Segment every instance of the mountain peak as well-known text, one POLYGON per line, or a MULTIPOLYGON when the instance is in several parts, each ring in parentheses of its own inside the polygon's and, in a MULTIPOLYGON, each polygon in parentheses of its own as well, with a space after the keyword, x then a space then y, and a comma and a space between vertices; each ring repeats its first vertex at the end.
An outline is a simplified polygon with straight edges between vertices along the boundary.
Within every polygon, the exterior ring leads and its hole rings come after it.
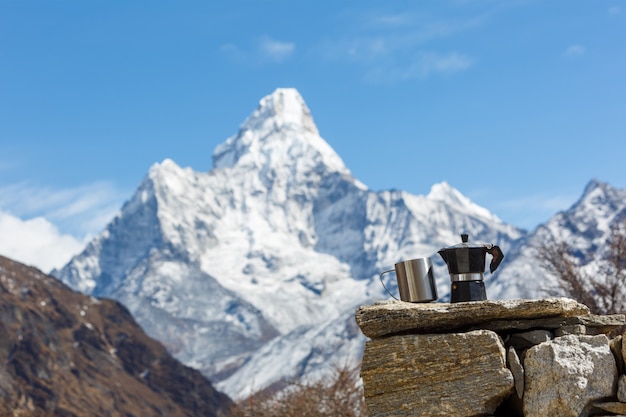
POLYGON ((299 92, 294 88, 278 88, 271 94, 266 96, 260 100, 258 108, 245 121, 241 126, 242 130, 257 130, 270 125, 276 130, 288 127, 303 129, 315 135, 320 135, 315 125, 310 111, 299 92))
POLYGON ((258 107, 242 124, 238 133, 216 148, 213 154, 213 164, 216 169, 232 167, 236 165, 247 167, 266 167, 270 164, 289 165, 303 159, 310 161, 305 167, 324 165, 329 171, 349 173, 343 162, 328 143, 320 136, 309 109, 296 89, 292 88, 278 88, 271 94, 261 99, 258 107))
MULTIPOLYGON (((590 181, 586 185, 582 195, 575 204, 566 211, 571 212, 591 212, 597 210, 605 211, 607 207, 616 212, 620 212, 625 206, 623 202, 625 201, 626 191, 615 188, 609 184, 594 178, 590 181)), ((598 215, 599 218, 605 215, 598 215)))
POLYGON ((442 201, 450 203, 453 203, 458 206, 469 206, 473 204, 472 202, 459 191, 455 188, 445 181, 432 185, 431 189, 427 197, 432 200, 442 201))
POLYGON ((444 202, 454 207, 467 209, 483 217, 498 221, 500 221, 495 215, 488 210, 474 203, 468 198, 455 188, 445 181, 432 186, 427 198, 431 200, 444 202))
POLYGON ((589 181, 585 187, 585 188, 582 195, 582 199, 583 199, 587 196, 594 193, 594 192, 598 192, 595 190, 601 190, 605 192, 611 189, 612 188, 609 184, 602 182, 599 180, 595 178, 593 178, 593 179, 589 181))

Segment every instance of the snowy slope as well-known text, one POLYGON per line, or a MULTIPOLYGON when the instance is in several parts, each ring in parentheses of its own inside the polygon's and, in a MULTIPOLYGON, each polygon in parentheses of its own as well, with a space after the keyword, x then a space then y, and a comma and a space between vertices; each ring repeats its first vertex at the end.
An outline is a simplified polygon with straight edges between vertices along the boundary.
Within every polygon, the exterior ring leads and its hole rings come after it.
MULTIPOLYGON (((296 376, 321 376, 336 364, 357 363, 365 340, 353 323, 354 308, 387 297, 377 275, 402 259, 433 256, 440 295, 444 300, 449 290, 449 278, 436 250, 459 242, 459 233, 468 232, 472 240, 498 243, 506 253, 525 232, 503 223, 486 209, 474 204, 446 182, 434 185, 428 196, 414 195, 399 191, 373 192, 353 177, 341 159, 319 134, 309 110, 295 89, 279 89, 261 100, 258 108, 243 122, 238 133, 216 148, 213 156, 214 168, 209 172, 197 172, 168 160, 153 166, 130 200, 100 236, 55 275, 73 287, 89 294, 115 298, 125 304, 148 333, 162 341, 182 362, 201 370, 229 395, 236 397, 296 376)), ((390 276, 388 286, 394 288, 394 278, 390 276)))
POLYGON ((537 249, 547 242, 565 242, 579 255, 581 266, 590 266, 595 261, 588 254, 597 254, 607 249, 611 226, 626 221, 626 190, 621 190, 596 180, 592 180, 587 185, 580 199, 566 211, 558 213, 547 222, 516 243, 510 254, 508 261, 493 279, 487 281, 489 292, 495 298, 505 299, 520 298, 538 298, 545 297, 557 287, 556 279, 543 271, 537 259, 537 249))

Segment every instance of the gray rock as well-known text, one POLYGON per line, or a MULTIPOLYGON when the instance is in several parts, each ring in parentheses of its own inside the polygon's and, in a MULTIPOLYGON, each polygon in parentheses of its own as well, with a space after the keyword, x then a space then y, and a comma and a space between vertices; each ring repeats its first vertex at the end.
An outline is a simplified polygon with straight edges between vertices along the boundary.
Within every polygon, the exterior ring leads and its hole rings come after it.
POLYGON ((567 335, 535 346, 527 350, 524 361, 525 379, 525 388, 523 400, 524 417, 579 417, 587 405, 593 401, 613 396, 617 375, 615 359, 609 348, 609 340, 605 335, 591 336, 567 335))
POLYGON ((618 382, 617 395, 617 399, 621 402, 626 402, 626 376, 622 375, 621 377, 620 375, 618 382))
POLYGON ((590 330, 594 331, 598 334, 607 334, 614 330, 618 329, 626 324, 626 316, 623 314, 614 314, 612 315, 592 315, 580 317, 580 324, 584 325, 587 329, 587 334, 591 334, 590 330))
POLYGON ((519 350, 523 350, 547 341, 552 340, 553 336, 552 332, 548 330, 533 330, 533 331, 514 333, 510 337, 507 343, 519 350))
MULTIPOLYGON (((616 414, 622 415, 626 414, 626 404, 621 402, 603 402, 594 404, 595 409, 596 409, 616 414)), ((617 415, 613 417, 618 417, 617 415)))
POLYGON ((515 348, 511 346, 508 349, 507 354, 507 358, 508 366, 512 373, 514 380, 515 391, 519 399, 522 399, 524 390, 524 369, 515 348))
POLYGON ((555 337, 559 337, 567 335, 583 335, 587 334, 587 329, 585 325, 579 324, 571 324, 569 325, 565 325, 556 329, 555 329, 554 333, 555 337))
POLYGON ((500 403, 513 392, 513 377, 505 363, 505 350, 499 335, 489 331, 475 331, 467 333, 392 336, 386 338, 374 339, 366 343, 361 370, 365 398, 370 416, 451 416, 460 417, 493 414, 500 403))
POLYGON ((614 338, 610 341, 610 347, 613 354, 616 360, 619 375, 620 374, 624 374, 626 366, 625 367, 623 352, 623 336, 621 335, 614 338))
POLYGON ((564 298, 551 298, 538 300, 490 300, 473 302, 453 303, 411 303, 399 301, 384 301, 368 306, 363 306, 357 309, 356 314, 357 323, 365 335, 372 338, 401 333, 418 333, 453 332, 486 323, 501 320, 535 319, 559 316, 563 317, 588 315, 589 311, 586 306, 570 299, 564 298))
POLYGON ((624 340, 626 333, 621 337, 621 343, 618 344, 621 346, 621 355, 622 363, 619 365, 623 365, 624 372, 626 375, 626 343, 624 340))

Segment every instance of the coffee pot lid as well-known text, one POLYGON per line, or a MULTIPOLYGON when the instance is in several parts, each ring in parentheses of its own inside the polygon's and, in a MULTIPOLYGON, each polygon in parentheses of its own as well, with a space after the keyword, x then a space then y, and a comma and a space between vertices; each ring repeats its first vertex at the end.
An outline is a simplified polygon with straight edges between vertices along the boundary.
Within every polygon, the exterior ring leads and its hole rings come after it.
POLYGON ((442 249, 438 252, 458 249, 469 248, 480 248, 489 249, 493 246, 492 244, 482 243, 483 242, 468 243, 469 238, 468 234, 464 233, 465 234, 461 234, 461 238, 462 242, 458 244, 448 247, 442 249))

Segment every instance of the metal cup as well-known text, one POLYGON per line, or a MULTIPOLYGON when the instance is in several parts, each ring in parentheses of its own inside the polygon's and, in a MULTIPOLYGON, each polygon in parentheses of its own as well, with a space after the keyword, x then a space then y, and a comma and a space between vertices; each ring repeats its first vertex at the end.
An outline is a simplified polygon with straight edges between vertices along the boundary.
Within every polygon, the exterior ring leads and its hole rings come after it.
POLYGON ((397 299, 386 287, 382 279, 384 274, 395 271, 401 301, 413 302, 417 303, 422 302, 429 302, 437 300, 437 291, 432 266, 431 258, 419 258, 400 262, 395 264, 395 269, 385 271, 380 274, 380 280, 387 292, 395 299, 397 299))

